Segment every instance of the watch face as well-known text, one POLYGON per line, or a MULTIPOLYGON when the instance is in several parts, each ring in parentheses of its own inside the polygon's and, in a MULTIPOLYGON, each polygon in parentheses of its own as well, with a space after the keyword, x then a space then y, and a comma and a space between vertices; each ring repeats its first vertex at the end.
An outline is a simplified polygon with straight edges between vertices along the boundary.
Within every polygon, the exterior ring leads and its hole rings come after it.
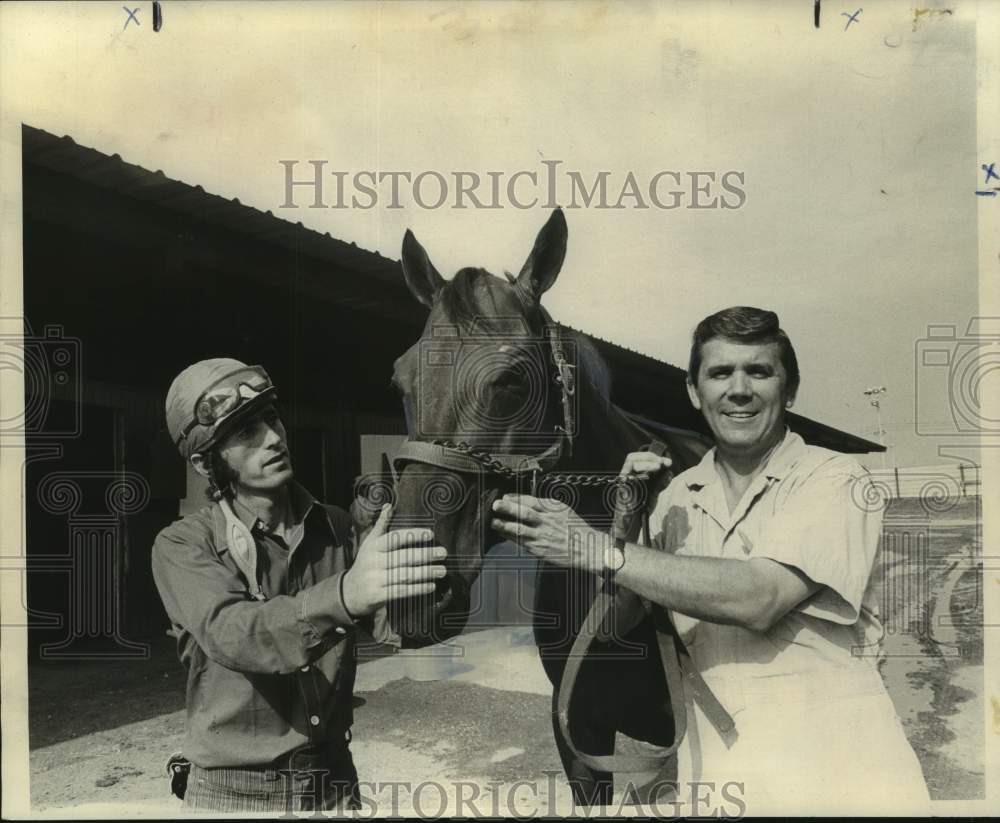
POLYGON ((607 548, 605 552, 604 559, 605 567, 608 572, 614 573, 620 570, 623 566, 625 562, 625 558, 624 551, 616 545, 612 545, 607 548))

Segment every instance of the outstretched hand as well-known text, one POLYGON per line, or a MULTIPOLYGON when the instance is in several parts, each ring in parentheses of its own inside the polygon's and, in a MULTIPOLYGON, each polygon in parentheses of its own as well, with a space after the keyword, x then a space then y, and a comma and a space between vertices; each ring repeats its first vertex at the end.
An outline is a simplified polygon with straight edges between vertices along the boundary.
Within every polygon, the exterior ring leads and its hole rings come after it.
POLYGON ((492 525, 498 532, 540 558, 557 565, 599 572, 604 568, 604 554, 608 547, 608 536, 592 528, 569 507, 558 501, 550 499, 543 500, 527 495, 508 495, 494 502, 492 525))
POLYGON ((441 545, 429 545, 435 536, 429 528, 415 528, 387 531, 392 513, 391 506, 386 505, 359 549, 353 565, 345 574, 343 590, 344 604, 349 612, 356 617, 371 614, 389 601, 433 593, 436 587, 436 581, 444 577, 447 572, 442 562, 447 556, 447 550, 441 545))

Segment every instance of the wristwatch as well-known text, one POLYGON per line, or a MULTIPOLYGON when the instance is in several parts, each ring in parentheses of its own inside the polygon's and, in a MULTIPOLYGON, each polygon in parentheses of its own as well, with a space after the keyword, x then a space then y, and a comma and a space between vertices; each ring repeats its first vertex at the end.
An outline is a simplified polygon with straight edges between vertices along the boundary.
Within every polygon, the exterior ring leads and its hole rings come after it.
POLYGON ((607 579, 613 579, 616 574, 624 565, 626 560, 626 556, 624 551, 626 544, 625 540, 618 538, 611 538, 609 534, 605 542, 603 557, 603 576, 607 579))

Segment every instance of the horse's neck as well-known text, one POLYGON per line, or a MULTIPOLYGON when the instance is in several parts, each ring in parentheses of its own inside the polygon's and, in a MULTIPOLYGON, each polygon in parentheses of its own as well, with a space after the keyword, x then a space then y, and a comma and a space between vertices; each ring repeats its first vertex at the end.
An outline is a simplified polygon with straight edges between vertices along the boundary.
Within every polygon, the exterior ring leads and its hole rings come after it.
POLYGON ((588 382, 580 380, 577 429, 572 457, 564 460, 558 469, 576 473, 619 471, 628 453, 640 450, 654 441, 660 441, 666 446, 673 463, 674 474, 696 464, 710 447, 710 441, 693 431, 673 430, 667 432, 656 429, 648 431, 618 407, 602 398, 588 382))
POLYGON ((580 380, 578 387, 577 431, 574 438, 573 453, 559 468, 566 471, 579 472, 619 472, 628 453, 639 449, 651 439, 616 406, 604 400, 586 380, 580 380))

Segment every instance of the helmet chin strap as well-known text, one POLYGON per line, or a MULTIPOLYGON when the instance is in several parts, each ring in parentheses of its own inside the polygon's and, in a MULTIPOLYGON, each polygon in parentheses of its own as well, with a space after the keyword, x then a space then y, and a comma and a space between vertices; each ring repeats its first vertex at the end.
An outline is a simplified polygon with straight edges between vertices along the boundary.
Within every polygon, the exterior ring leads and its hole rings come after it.
POLYGON ((255 600, 265 600, 266 596, 263 592, 257 577, 257 554, 255 541, 250 530, 236 515, 227 499, 223 497, 218 502, 227 523, 227 534, 230 551, 233 557, 247 581, 250 594, 255 600))

